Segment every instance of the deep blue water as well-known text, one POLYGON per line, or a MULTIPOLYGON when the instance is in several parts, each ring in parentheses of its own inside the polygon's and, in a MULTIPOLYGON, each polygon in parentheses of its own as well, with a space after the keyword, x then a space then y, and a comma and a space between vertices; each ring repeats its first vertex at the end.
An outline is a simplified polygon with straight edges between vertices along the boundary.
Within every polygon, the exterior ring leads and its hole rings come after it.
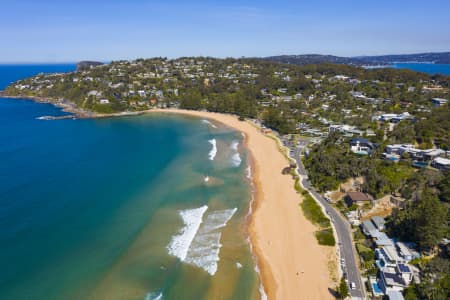
POLYGON ((450 64, 441 64, 419 63, 396 63, 391 66, 391 67, 401 69, 409 69, 414 71, 426 73, 431 75, 438 74, 446 75, 450 75, 450 64))
MULTIPOLYGON (((241 138, 240 134, 224 127, 214 127, 196 118, 160 115, 103 119, 65 120, 46 121, 35 119, 40 116, 63 114, 59 109, 49 104, 39 104, 31 101, 0 98, 0 299, 144 299, 148 292, 164 293, 164 299, 206 299, 219 293, 225 299, 254 299, 258 294, 258 279, 254 270, 253 261, 241 227, 248 210, 249 190, 245 180, 245 163, 236 167, 231 163, 234 153, 230 145, 241 138), (200 207, 207 204, 209 215, 218 210, 238 208, 230 223, 229 233, 224 229, 223 248, 217 273, 213 278, 201 268, 182 263, 175 257, 168 254, 167 245, 183 226, 179 211, 200 207), (214 161, 208 159, 212 138, 217 140, 218 155, 214 161), (227 287, 217 291, 210 289, 222 285, 227 287), (205 175, 211 178, 207 185, 204 180, 205 175), (230 278, 236 279, 236 283, 229 283, 230 278), (238 261, 243 268, 235 268, 238 261)), ((69 71, 74 69, 74 65, 52 65, 48 66, 0 66, 1 84, 40 72, 69 71)), ((243 161, 245 157, 244 149, 240 149, 243 161)))

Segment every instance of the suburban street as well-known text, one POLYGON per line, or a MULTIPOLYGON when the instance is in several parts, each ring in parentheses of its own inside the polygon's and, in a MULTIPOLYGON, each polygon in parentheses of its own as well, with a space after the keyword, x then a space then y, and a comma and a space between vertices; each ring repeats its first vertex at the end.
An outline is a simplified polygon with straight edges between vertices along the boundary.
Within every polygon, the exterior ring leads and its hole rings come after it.
POLYGON ((301 147, 294 147, 290 149, 291 151, 291 157, 293 156, 297 164, 298 173, 300 174, 302 186, 309 191, 312 196, 323 205, 334 226, 338 239, 338 245, 341 257, 340 266, 348 281, 349 287, 349 291, 353 299, 365 299, 364 289, 357 263, 356 255, 352 240, 350 224, 336 211, 324 197, 315 191, 314 187, 312 187, 308 179, 307 173, 300 158, 301 147), (351 290, 350 285, 351 281, 355 283, 355 288, 351 290))

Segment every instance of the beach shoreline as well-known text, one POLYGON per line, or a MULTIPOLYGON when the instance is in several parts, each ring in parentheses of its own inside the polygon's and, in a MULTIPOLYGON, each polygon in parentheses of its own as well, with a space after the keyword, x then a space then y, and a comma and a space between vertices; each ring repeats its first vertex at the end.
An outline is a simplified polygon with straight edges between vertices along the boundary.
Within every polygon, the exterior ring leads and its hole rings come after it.
POLYGON ((260 275, 264 292, 268 299, 334 299, 329 291, 334 288, 336 283, 332 281, 328 266, 330 261, 329 257, 333 255, 335 248, 318 245, 314 233, 318 229, 305 218, 299 205, 302 199, 300 195, 294 189, 294 182, 289 175, 282 175, 281 170, 290 163, 287 157, 281 153, 277 140, 262 133, 256 125, 247 121, 239 121, 236 115, 170 108, 162 109, 156 108, 134 112, 126 112, 110 114, 102 114, 80 109, 73 104, 60 100, 21 96, 10 96, 0 95, 4 98, 23 99, 30 100, 41 103, 49 103, 59 107, 64 111, 74 114, 76 118, 103 118, 161 113, 183 115, 215 121, 240 132, 244 134, 244 143, 249 153, 249 163, 252 173, 253 200, 251 204, 248 228, 250 244, 260 275))
POLYGON ((255 256, 267 299, 334 299, 328 289, 333 289, 335 284, 331 279, 328 268, 329 256, 334 251, 334 247, 319 246, 314 235, 316 227, 306 220, 299 205, 301 201, 301 195, 294 190, 294 182, 289 175, 282 175, 281 170, 290 164, 287 158, 281 154, 278 144, 274 139, 263 134, 255 125, 245 121, 239 121, 237 116, 203 111, 196 111, 177 109, 152 109, 144 113, 168 113, 186 115, 211 120, 225 125, 244 134, 244 143, 249 152, 253 187, 253 198, 248 228, 252 251, 255 256))

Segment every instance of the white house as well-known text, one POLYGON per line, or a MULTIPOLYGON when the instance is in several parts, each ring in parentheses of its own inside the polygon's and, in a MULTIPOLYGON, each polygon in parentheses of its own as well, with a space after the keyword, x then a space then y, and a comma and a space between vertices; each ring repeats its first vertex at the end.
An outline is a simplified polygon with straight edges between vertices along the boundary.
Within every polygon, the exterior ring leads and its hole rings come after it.
POLYGON ((447 99, 439 98, 433 98, 432 101, 433 106, 436 107, 440 107, 448 103, 448 100, 447 99))

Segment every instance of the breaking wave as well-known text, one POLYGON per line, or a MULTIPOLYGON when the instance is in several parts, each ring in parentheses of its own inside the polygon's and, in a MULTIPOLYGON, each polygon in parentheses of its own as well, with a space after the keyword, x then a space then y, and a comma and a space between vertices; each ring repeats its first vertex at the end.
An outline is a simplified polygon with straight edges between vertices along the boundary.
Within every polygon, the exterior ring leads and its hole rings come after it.
POLYGON ((240 141, 233 141, 230 147, 231 149, 236 151, 238 150, 239 142, 240 141))
POLYGON ((231 148, 234 152, 231 159, 232 165, 236 167, 240 166, 240 165, 242 161, 240 155, 238 151, 239 143, 239 141, 233 141, 231 145, 230 146, 230 150, 231 148))
POLYGON ((237 167, 240 166, 240 165, 242 161, 239 153, 235 153, 232 157, 231 161, 232 161, 233 166, 237 167))
POLYGON ((208 153, 210 161, 211 160, 215 160, 214 159, 217 153, 217 150, 216 139, 212 139, 208 141, 212 146, 212 148, 209 153, 209 155, 208 153))
POLYGON ((203 269, 212 276, 217 272, 220 250, 222 246, 220 242, 222 232, 221 231, 236 212, 238 208, 217 211, 209 213, 203 222, 203 216, 208 207, 206 205, 199 208, 186 210, 179 212, 185 225, 178 235, 174 236, 167 248, 170 254, 177 257, 182 261, 196 266, 203 269))
POLYGON ((145 300, 161 300, 163 299, 163 295, 162 292, 156 292, 152 293, 148 293, 145 298, 145 300))
POLYGON ((173 236, 170 243, 167 248, 169 253, 170 254, 177 257, 183 261, 185 260, 190 246, 202 222, 203 215, 206 211, 208 207, 206 205, 199 208, 180 211, 179 213, 185 225, 181 230, 178 235, 173 236))
POLYGON ((248 179, 252 179, 252 172, 251 165, 248 165, 246 171, 246 176, 248 179))
POLYGON ((218 127, 209 121, 210 120, 203 119, 202 122, 203 123, 207 124, 214 128, 216 128, 218 127))
POLYGON ((219 254, 222 244, 220 243, 221 235, 221 230, 229 221, 237 210, 237 208, 224 210, 214 212, 208 215, 196 235, 187 254, 186 262, 197 266, 208 272, 211 276, 215 274, 218 268, 219 254))

